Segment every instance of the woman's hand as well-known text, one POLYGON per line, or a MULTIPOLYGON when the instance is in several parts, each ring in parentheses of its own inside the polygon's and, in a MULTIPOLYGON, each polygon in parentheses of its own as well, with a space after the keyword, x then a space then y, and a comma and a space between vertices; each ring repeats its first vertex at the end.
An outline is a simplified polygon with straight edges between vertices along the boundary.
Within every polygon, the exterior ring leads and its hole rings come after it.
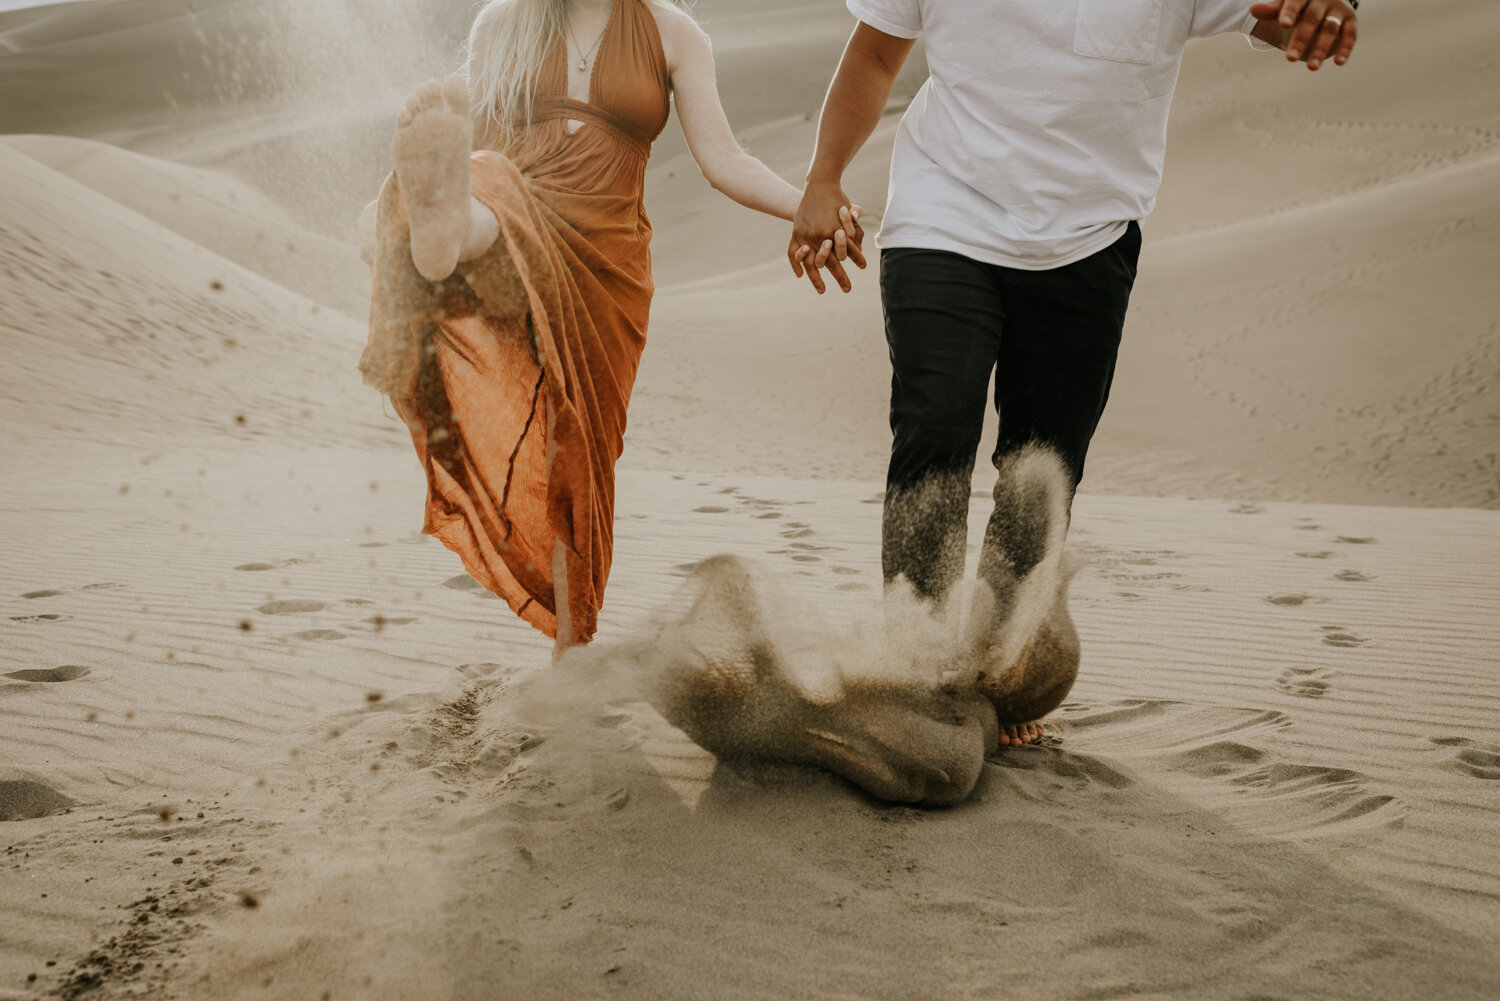
POLYGON ((837 182, 808 182, 793 222, 793 234, 786 252, 794 274, 799 278, 805 275, 820 295, 827 290, 820 270, 826 267, 843 292, 850 292, 852 285, 843 264, 847 259, 863 270, 867 263, 862 251, 863 231, 859 224, 861 208, 851 203, 837 182))

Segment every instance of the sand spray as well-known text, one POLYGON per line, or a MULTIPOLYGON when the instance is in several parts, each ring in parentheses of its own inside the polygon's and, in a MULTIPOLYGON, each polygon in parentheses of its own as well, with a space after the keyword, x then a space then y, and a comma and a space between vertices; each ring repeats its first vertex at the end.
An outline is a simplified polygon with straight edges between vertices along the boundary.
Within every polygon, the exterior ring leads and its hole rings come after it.
POLYGON ((835 615, 807 589, 737 556, 717 555, 698 563, 676 594, 628 635, 569 652, 553 670, 537 673, 516 693, 516 716, 565 733, 570 746, 604 752, 611 741, 595 724, 613 725, 624 705, 643 702, 721 760, 754 760, 825 766, 886 800, 935 804, 959 802, 971 791, 986 754, 997 746, 999 722, 1028 722, 1055 708, 1070 689, 1078 666, 1077 638, 1066 610, 1066 590, 1074 567, 1063 558, 1069 482, 1054 454, 1034 448, 1003 464, 994 500, 1004 524, 990 534, 1011 553, 987 553, 982 578, 959 588, 942 604, 922 599, 899 578, 876 607, 835 615))

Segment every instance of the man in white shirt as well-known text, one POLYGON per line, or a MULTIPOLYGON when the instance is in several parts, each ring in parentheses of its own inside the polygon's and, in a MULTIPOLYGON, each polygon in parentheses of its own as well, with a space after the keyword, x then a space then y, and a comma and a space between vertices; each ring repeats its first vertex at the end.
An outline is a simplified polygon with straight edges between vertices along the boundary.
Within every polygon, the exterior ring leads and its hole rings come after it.
MULTIPOLYGON (((1140 245, 1139 221, 1152 210, 1162 172, 1167 116, 1187 39, 1238 30, 1276 45, 1315 70, 1327 60, 1343 65, 1355 47, 1357 0, 943 0, 845 0, 859 22, 848 44, 824 104, 814 156, 788 252, 794 270, 823 292, 822 266, 848 291, 845 254, 862 266, 858 227, 850 224, 840 178, 880 119, 898 72, 918 36, 923 36, 930 75, 901 120, 893 153, 889 198, 879 238, 882 294, 893 370, 891 421, 894 437, 885 504, 883 560, 887 581, 904 575, 920 595, 941 601, 962 573, 971 478, 991 373, 1001 422, 996 467, 1032 441, 1056 450, 1076 490, 1088 445, 1107 400, 1140 245)), ((1020 514, 997 502, 979 566, 981 580, 1025 573, 1029 556, 1005 530, 1020 514)))

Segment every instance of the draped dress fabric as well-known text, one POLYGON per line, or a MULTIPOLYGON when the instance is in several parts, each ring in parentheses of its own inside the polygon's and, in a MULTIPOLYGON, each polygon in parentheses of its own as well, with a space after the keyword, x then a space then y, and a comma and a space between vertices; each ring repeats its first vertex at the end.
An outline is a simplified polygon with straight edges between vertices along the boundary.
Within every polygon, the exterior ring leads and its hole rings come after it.
POLYGON ((382 193, 377 226, 370 341, 360 366, 368 382, 387 393, 409 428, 428 481, 424 529, 460 556, 469 574, 542 632, 555 637, 558 624, 553 575, 554 539, 564 542, 568 607, 575 639, 592 638, 611 562, 615 463, 622 451, 628 401, 644 346, 653 286, 649 250, 651 227, 643 206, 644 173, 649 151, 669 116, 669 79, 656 21, 644 0, 616 0, 598 46, 587 103, 569 99, 567 41, 557 38, 540 68, 529 127, 501 149, 476 151, 470 159, 472 192, 500 219, 501 237, 490 251, 442 283, 424 283, 411 264, 404 216, 393 174, 382 193))

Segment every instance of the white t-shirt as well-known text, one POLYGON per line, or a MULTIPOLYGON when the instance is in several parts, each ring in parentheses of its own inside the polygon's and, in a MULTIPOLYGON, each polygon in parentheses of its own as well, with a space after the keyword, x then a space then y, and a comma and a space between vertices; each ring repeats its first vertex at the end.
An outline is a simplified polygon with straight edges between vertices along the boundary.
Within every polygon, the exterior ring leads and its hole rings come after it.
POLYGON ((889 195, 878 246, 948 250, 990 263, 1031 270, 1055 268, 1083 258, 1116 240, 1130 220, 1143 219, 1153 208, 1161 177, 1168 113, 1186 39, 1254 27, 1249 0, 845 0, 857 19, 892 36, 924 39, 930 75, 901 119, 893 153, 889 195))

